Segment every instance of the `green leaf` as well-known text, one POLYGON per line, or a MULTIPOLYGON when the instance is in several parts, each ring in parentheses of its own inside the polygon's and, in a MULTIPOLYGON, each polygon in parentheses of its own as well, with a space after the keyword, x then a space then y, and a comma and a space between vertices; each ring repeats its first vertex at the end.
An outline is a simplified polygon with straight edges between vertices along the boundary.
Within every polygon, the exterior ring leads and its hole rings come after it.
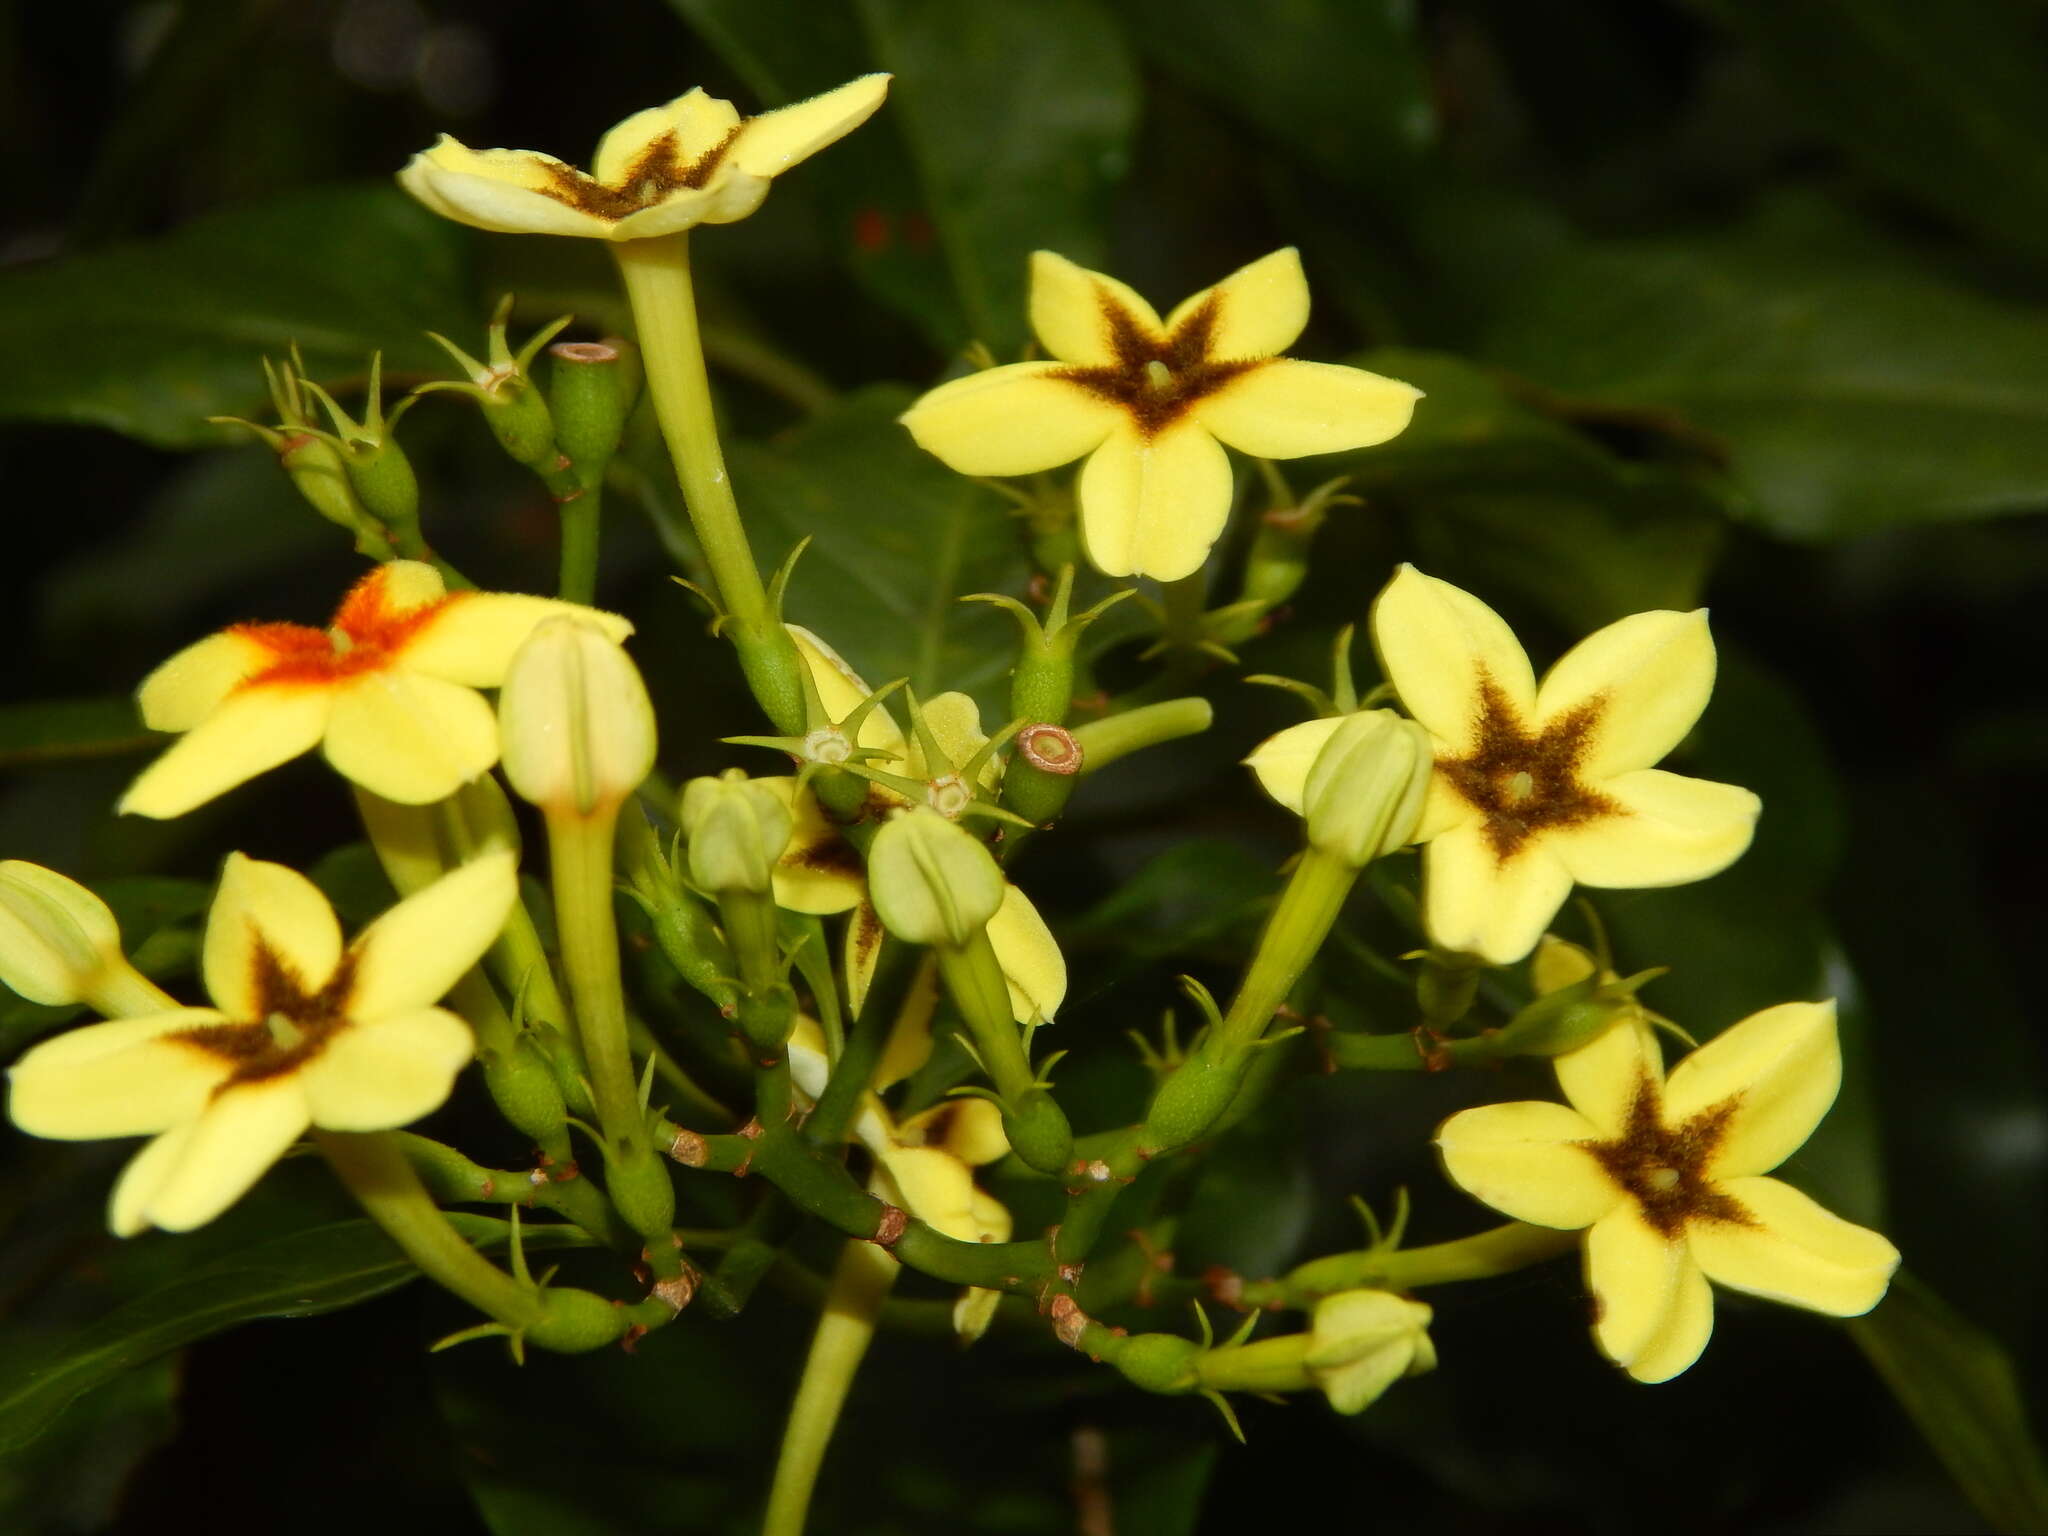
POLYGON ((1436 132, 1431 89, 1417 40, 1414 0, 1271 0, 1253 7, 1238 0, 1134 0, 1124 7, 1134 44, 1170 72, 1247 122, 1265 137, 1339 183, 1378 188, 1412 177, 1436 132))
POLYGON ((188 448, 225 439, 205 418, 222 413, 260 419, 268 413, 259 360, 300 344, 311 376, 337 390, 362 375, 372 351, 383 349, 387 384, 411 372, 438 374, 446 367, 421 332, 461 327, 470 310, 462 232, 389 186, 344 186, 321 189, 210 216, 157 239, 0 272, 0 351, 15 361, 0 379, 0 418, 79 423, 106 427, 163 447, 188 448))
POLYGON ((2048 101, 2039 84, 2048 61, 2032 8, 1997 0, 1782 0, 1700 0, 1706 10, 1733 28, 1748 43, 1790 102, 1851 154, 1866 173, 1994 241, 2038 256, 2048 251, 2048 101))
POLYGON ((129 696, 40 701, 0 706, 0 770, 93 757, 126 755, 146 750, 164 739, 143 728, 129 696))
POLYGON ((1991 1336, 1962 1317, 1907 1271, 1899 1272, 1885 1301, 1870 1315, 1849 1321, 1848 1330, 1942 1462, 1994 1530, 2019 1536, 2048 1529, 2048 1465, 2028 1426, 2026 1410, 2011 1358, 1991 1336))
POLYGON ((889 112, 900 123, 926 195, 938 243, 970 328, 953 345, 979 338, 1002 357, 1019 350, 1027 336, 1025 300, 1028 255, 1035 249, 1051 248, 1089 267, 1103 264, 1109 197, 1124 175, 1140 102, 1137 72, 1114 21, 1098 0, 981 0, 967 7, 940 0, 854 0, 877 64, 896 75, 889 112))
POLYGON ((1485 357, 1592 405, 1675 413, 1721 440, 1757 521, 1779 535, 1808 541, 1848 537, 1903 523, 2019 513, 2048 505, 2048 311, 1982 297, 1815 203, 1788 199, 1726 234, 1580 245, 1536 264, 1533 278, 1504 277, 1514 298, 1479 349, 1485 357))
POLYGON ((962 595, 990 590, 1021 596, 1030 571, 1023 540, 1002 499, 919 450, 895 421, 913 396, 898 387, 874 387, 853 395, 772 444, 736 443, 731 456, 735 487, 763 566, 773 568, 805 534, 812 538, 789 587, 786 618, 820 632, 874 687, 903 675, 924 695, 947 688, 975 693, 991 706, 1016 652, 1015 622, 988 605, 957 602, 962 595))
MULTIPOLYGON (((53 1336, 41 1330, 9 1336, 0 1351, 0 1453, 17 1449, 43 1434, 76 1397, 171 1350, 255 1318, 310 1316, 352 1305, 398 1287, 419 1272, 371 1220, 359 1219, 324 1225, 263 1242, 201 1266, 74 1329, 53 1336)), ((466 1238, 480 1246, 496 1246, 509 1238, 510 1222, 451 1211, 448 1218, 466 1238)), ((574 1228, 528 1225, 522 1234, 527 1251, 589 1244, 574 1228)))

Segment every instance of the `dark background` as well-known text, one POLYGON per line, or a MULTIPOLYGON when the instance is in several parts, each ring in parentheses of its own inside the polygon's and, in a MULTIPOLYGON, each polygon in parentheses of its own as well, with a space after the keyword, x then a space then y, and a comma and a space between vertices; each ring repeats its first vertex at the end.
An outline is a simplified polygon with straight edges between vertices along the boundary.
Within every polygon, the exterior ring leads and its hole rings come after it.
MULTIPOLYGON (((1318 308, 1299 355, 1364 360, 1430 391, 1411 433, 1355 463, 1288 468, 1296 490, 1349 471, 1368 504, 1332 522, 1308 588, 1241 669, 1322 678, 1329 640, 1404 557, 1472 588, 1514 620, 1540 661, 1625 611, 1711 603, 1724 680, 1682 767, 1758 787, 1768 811, 1750 858, 1702 887, 1600 898, 1624 967, 1673 964, 1649 1000, 1702 1035, 1787 996, 1841 996, 1852 1075, 1829 1126, 1789 1172, 1839 1211, 1891 1233, 1916 1280, 1855 1330, 1727 1297, 1708 1356, 1677 1383, 1640 1389, 1596 1359, 1569 1265, 1432 1295, 1444 1367, 1348 1422, 1311 1403, 1247 1406, 1240 1450, 1201 1403, 1142 1398, 1021 1329, 973 1350, 889 1336, 872 1357, 819 1493, 818 1531, 1068 1531, 1097 1492, 1070 1485, 1100 1443, 1119 1536, 1335 1517, 1369 1530, 1857 1532, 2041 1528, 2043 1478, 2015 1396, 2039 1388, 2044 1155, 2041 1051, 2026 1001, 2042 919, 2040 617, 2048 491, 2048 21, 2024 0, 1702 0, 1702 4, 1169 0, 627 0, 614 4, 221 1, 0 9, 0 482, 7 490, 0 851, 117 884, 131 942, 156 925, 169 966, 225 846, 309 864, 354 835, 329 781, 300 764, 172 825, 114 825, 106 810, 144 749, 121 697, 170 649, 235 617, 315 619, 360 565, 337 530, 305 514, 267 456, 202 418, 262 409, 257 357, 299 339, 314 375, 345 391, 376 347, 401 385, 435 373, 429 326, 474 346, 497 294, 518 292, 518 330, 571 310, 588 336, 625 323, 587 243, 478 236, 438 224, 383 187, 438 132, 580 158, 611 121, 698 82, 756 108, 883 66, 899 78, 877 122, 780 183, 760 216, 696 240, 742 500, 768 553, 816 531, 791 602, 877 679, 913 669, 871 615, 929 597, 937 532, 971 530, 956 590, 1022 590, 1029 558, 996 499, 920 459, 887 422, 974 337, 1017 355, 1025 253, 1048 244, 1170 302, 1281 243, 1301 245, 1318 308)), ((0 1524, 26 1533, 170 1528, 543 1532, 745 1529, 809 1325, 803 1307, 770 1295, 734 1325, 687 1317, 635 1357, 509 1367, 488 1347, 426 1356, 457 1310, 412 1288, 314 1321, 251 1323, 102 1385, 0 1469, 0 1524)), ((1211 740, 1103 783, 1024 872, 1075 960, 1075 1096, 1107 1122, 1136 1089, 1119 1031, 1156 1020, 1183 968, 1225 985, 1290 832, 1229 765, 1288 713, 1223 670, 1205 681, 1222 714, 1211 740)), ((1431 1123, 1462 1102, 1548 1091, 1535 1071, 1511 1081, 1304 1079, 1215 1153, 1177 1247, 1258 1274, 1355 1242, 1341 1196, 1413 1187, 1424 1242, 1478 1225, 1420 1152, 1431 1123)), ((96 1234, 116 1151, 12 1141, 0 1190, 0 1370, 76 1339, 108 1309, 342 1208, 316 1168, 290 1167, 208 1234, 117 1246, 96 1234)), ((433 539, 485 584, 545 587, 554 545, 546 501, 445 396, 407 419, 433 539)), ((602 601, 634 613, 677 774, 723 761, 715 737, 753 727, 632 497, 615 498, 602 601)), ((938 685, 999 699, 1007 620, 941 617, 938 685)), ((1331 1016, 1386 1023, 1387 999, 1331 963, 1331 1016)), ((0 1018, 0 1055, 51 1023, 19 1005, 0 1018)), ((1108 684, 1143 676, 1126 647, 1103 658, 1108 684)))

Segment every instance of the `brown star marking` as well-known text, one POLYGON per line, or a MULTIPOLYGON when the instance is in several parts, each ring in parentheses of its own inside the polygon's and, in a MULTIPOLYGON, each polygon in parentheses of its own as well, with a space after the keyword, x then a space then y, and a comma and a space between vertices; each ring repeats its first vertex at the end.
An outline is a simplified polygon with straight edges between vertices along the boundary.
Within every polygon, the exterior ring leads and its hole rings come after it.
POLYGON ((1708 1179, 1706 1170, 1742 1097, 1738 1092, 1672 1128, 1661 1120, 1659 1086, 1646 1075, 1640 1081, 1623 1130, 1614 1140, 1579 1142, 1638 1205, 1647 1223, 1669 1240, 1680 1237, 1689 1221, 1718 1221, 1747 1226, 1756 1224, 1745 1208, 1708 1179))
POLYGON ((317 989, 308 990, 297 968, 257 937, 253 948, 251 966, 258 1002, 259 1019, 204 1025, 175 1032, 168 1037, 229 1063, 234 1070, 215 1090, 216 1094, 237 1085, 268 1080, 291 1072, 315 1056, 349 1023, 347 1007, 354 986, 357 957, 353 950, 345 952, 331 979, 317 989), (284 1018, 300 1033, 298 1042, 289 1046, 279 1043, 268 1022, 273 1015, 284 1018))
POLYGON ((744 124, 731 128, 719 142, 692 161, 682 161, 677 136, 673 130, 656 138, 635 158, 616 182, 606 183, 570 166, 554 164, 544 166, 552 184, 538 189, 550 197, 585 212, 615 221, 655 205, 674 191, 703 188, 723 160, 744 124))
POLYGON ((1436 767, 1454 789, 1485 816, 1485 834, 1498 862, 1504 865, 1534 835, 1549 828, 1574 826, 1620 812, 1615 801, 1580 782, 1577 771, 1602 706, 1597 699, 1572 710, 1539 732, 1531 733, 1497 683, 1482 674, 1473 749, 1463 757, 1437 759, 1436 767))
POLYGON ((1142 436, 1152 437, 1180 418, 1197 401, 1272 359, 1225 359, 1212 356, 1213 335, 1220 303, 1214 294, 1162 340, 1157 340, 1105 289, 1099 292, 1099 305, 1115 361, 1106 364, 1065 366, 1050 375, 1073 383, 1129 412, 1142 436), (1149 364, 1163 365, 1168 377, 1160 379, 1149 364))

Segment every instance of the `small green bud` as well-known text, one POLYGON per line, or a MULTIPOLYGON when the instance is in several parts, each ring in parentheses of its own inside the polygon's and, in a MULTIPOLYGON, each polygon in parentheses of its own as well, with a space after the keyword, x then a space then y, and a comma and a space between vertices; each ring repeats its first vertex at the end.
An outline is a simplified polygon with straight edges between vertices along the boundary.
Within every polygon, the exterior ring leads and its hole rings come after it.
POLYGON ((1307 575, 1313 543, 1332 506, 1358 503, 1358 497, 1339 494, 1349 477, 1340 477, 1319 486, 1297 502, 1275 472, 1271 477, 1276 502, 1261 515, 1246 560, 1241 598, 1267 612, 1292 600, 1307 575))
POLYGON ((527 1039, 515 1039, 511 1050, 484 1052, 481 1061, 486 1086, 502 1116, 520 1133, 544 1148, 562 1138, 566 1112, 563 1097, 551 1068, 527 1039))
POLYGON ((1214 1061, 1199 1048, 1159 1084, 1148 1111, 1141 1144, 1153 1151, 1173 1151, 1200 1139, 1220 1120, 1242 1084, 1242 1074, 1214 1061))
POLYGON ((606 1192, 622 1220, 634 1231, 652 1242, 667 1242, 674 1222, 675 1204, 674 1189, 666 1159, 656 1155, 648 1141, 642 1141, 630 1147, 608 1149, 605 1164, 606 1192))
POLYGON ((1073 1137, 1066 1116, 1051 1096, 1042 1090, 1032 1090, 1013 1103, 1004 1103, 1002 1115, 1003 1132, 1011 1147, 1026 1165, 1041 1173, 1058 1174, 1065 1169, 1072 1155, 1073 1137))
POLYGON ((1413 840, 1433 768, 1433 748, 1423 727, 1388 710, 1369 710, 1346 716, 1316 757, 1304 783, 1303 800, 1309 844, 1354 867, 1361 867, 1413 840))
POLYGON ((445 388, 467 394, 482 407, 487 425, 510 458, 545 477, 565 468, 548 404, 529 371, 534 357, 569 321, 567 315, 540 330, 514 354, 506 334, 512 301, 509 295, 501 302, 488 330, 488 362, 478 360, 440 334, 428 333, 466 374, 462 381, 442 381, 422 386, 422 392, 445 388))
POLYGON ((1199 1362, 1204 1350, 1196 1341, 1165 1333, 1144 1333, 1120 1340, 1105 1358, 1136 1387, 1155 1393, 1174 1394, 1192 1391, 1199 1380, 1199 1362))
POLYGON ((611 813, 646 777, 653 767, 656 741, 653 710, 638 671, 606 629, 589 619, 565 617, 541 622, 514 656, 500 693, 499 715, 503 765, 515 791, 550 814, 568 813, 586 818, 611 813))
POLYGON ((1325 1296, 1315 1307, 1305 1365, 1337 1413, 1356 1414, 1383 1394, 1397 1379, 1425 1373, 1436 1365, 1436 1354, 1427 1330, 1433 1314, 1429 1306, 1382 1290, 1360 1289, 1325 1296))
POLYGON ((304 431, 291 431, 277 435, 273 445, 294 489, 320 516, 361 538, 372 520, 356 493, 343 454, 329 442, 304 431))
POLYGON ((616 451, 635 400, 635 383, 622 354, 623 343, 605 342, 556 343, 547 350, 552 363, 548 396, 555 444, 567 458, 580 483, 594 484, 616 451))
POLYGON ((545 1310, 542 1316, 523 1331, 524 1342, 558 1353, 583 1353, 608 1345, 624 1336, 628 1323, 622 1308, 602 1297, 585 1290, 564 1287, 546 1289, 542 1294, 545 1310))
POLYGON ((886 929, 898 938, 911 943, 961 948, 982 931, 1003 903, 1006 881, 986 847, 974 836, 928 807, 917 807, 893 817, 878 831, 869 852, 868 877, 871 900, 886 929))
POLYGON ((29 1001, 46 1005, 69 1005, 88 1000, 109 968, 127 968, 116 921, 106 903, 82 886, 53 871, 25 861, 0 861, 0 981, 29 1001))
POLYGON ((718 776, 693 779, 686 787, 681 802, 681 820, 687 841, 692 882, 700 889, 719 894, 739 892, 765 896, 771 891, 774 867, 792 835, 793 819, 788 802, 767 786, 752 781, 737 768, 718 776))

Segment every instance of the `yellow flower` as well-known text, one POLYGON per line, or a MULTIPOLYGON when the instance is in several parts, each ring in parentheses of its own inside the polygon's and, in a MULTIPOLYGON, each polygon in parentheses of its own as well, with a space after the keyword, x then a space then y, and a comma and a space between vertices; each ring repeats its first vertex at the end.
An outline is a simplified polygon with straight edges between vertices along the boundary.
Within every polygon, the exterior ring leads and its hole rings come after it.
POLYGON ((1646 1022, 1627 1018, 1588 1044, 1554 1059, 1559 1083, 1572 1107, 1546 1102, 1507 1103, 1462 1111, 1439 1128, 1437 1145, 1450 1178, 1476 1198, 1518 1220, 1559 1229, 1586 1229, 1585 1270, 1595 1309, 1594 1339, 1603 1353, 1644 1383, 1670 1379, 1696 1360, 1712 1331, 1710 1282, 1837 1316, 1861 1315, 1882 1299, 1900 1255, 1883 1236, 1840 1219, 1788 1184, 1763 1176, 1802 1146, 1835 1098, 1841 1069, 1833 1003, 1790 1003, 1757 1012, 1687 1056, 1665 1081, 1659 1045, 1646 1022))
POLYGON ((503 149, 473 150, 446 135, 399 172, 400 184, 427 207, 446 217, 484 230, 578 236, 619 241, 675 234, 702 223, 730 223, 758 209, 773 178, 855 129, 877 109, 887 92, 889 75, 871 74, 803 102, 744 119, 730 103, 695 89, 660 107, 643 110, 614 126, 601 140, 589 175, 544 153, 503 149))
POLYGON ((345 948, 332 907, 309 880, 282 866, 230 854, 210 915, 201 958, 205 985, 215 1004, 86 1026, 35 1047, 12 1067, 9 1113, 24 1132, 59 1139, 154 1136, 126 1168, 113 1193, 110 1221, 116 1235, 132 1235, 150 1226, 186 1231, 210 1220, 241 1196, 310 1125, 337 1131, 375 1131, 403 1126, 442 1105, 475 1046, 467 1023, 434 1005, 495 939, 516 896, 515 859, 502 851, 463 866, 388 911, 345 948))
POLYGON ((1088 455, 1079 480, 1080 528, 1089 559, 1106 575, 1178 580, 1198 570, 1227 522, 1234 480, 1223 444, 1262 458, 1291 458, 1370 446, 1394 437, 1408 425, 1419 390, 1360 369, 1281 358, 1306 326, 1310 299, 1297 252, 1289 247, 1260 259, 1183 302, 1165 320, 1127 285, 1043 250, 1032 256, 1031 322, 1052 360, 996 367, 943 385, 919 399, 901 419, 918 443, 956 470, 970 475, 1020 475, 1050 469, 1088 455))
POLYGON ((1309 844, 1359 868, 1413 840, 1432 772, 1430 739, 1421 727, 1388 710, 1372 709, 1304 722, 1266 739, 1244 760, 1271 798, 1305 819, 1309 844))
POLYGON ((437 801, 491 767, 500 757, 498 722, 477 689, 499 686, 516 651, 542 619, 580 615, 619 641, 633 630, 624 618, 560 601, 525 595, 446 591, 440 575, 426 563, 395 560, 370 572, 350 590, 325 631, 288 623, 241 623, 186 648, 155 669, 137 692, 143 720, 151 729, 185 735, 130 786, 119 810, 159 818, 176 816, 318 745, 338 772, 385 799, 410 805, 437 801))
POLYGON ((1709 700, 1716 657, 1704 612, 1649 611, 1619 620, 1574 646, 1537 684, 1529 659, 1504 621, 1478 598, 1404 564, 1372 608, 1372 633, 1386 675, 1406 709, 1434 739, 1435 767, 1416 840, 1424 843, 1425 922, 1436 945, 1506 965, 1529 953, 1573 886, 1646 887, 1684 884, 1719 872, 1748 848, 1761 802, 1748 790, 1653 769, 1689 731, 1709 700))
MULTIPOLYGON (((850 993, 857 1009, 878 956, 883 930, 869 900, 862 861, 808 791, 798 792, 794 777, 755 780, 789 799, 794 830, 773 874, 775 901, 788 910, 818 915, 852 912, 845 949, 850 993)), ((1066 964, 1047 925, 1024 892, 1005 880, 1002 902, 986 929, 1006 978, 1016 1022, 1051 1021, 1066 996, 1066 964)), ((872 690, 827 643, 803 627, 789 627, 809 670, 827 715, 844 719, 872 690)), ((925 721, 952 762, 965 762, 983 745, 977 706, 963 693, 938 694, 923 706, 925 721)), ((934 802, 956 787, 928 779, 921 747, 907 739, 885 706, 868 713, 854 745, 892 752, 902 759, 904 776, 930 782, 934 802)), ((890 814, 906 802, 884 787, 872 786, 868 795, 871 814, 890 814)), ((985 781, 993 781, 993 760, 984 766, 985 781)))

